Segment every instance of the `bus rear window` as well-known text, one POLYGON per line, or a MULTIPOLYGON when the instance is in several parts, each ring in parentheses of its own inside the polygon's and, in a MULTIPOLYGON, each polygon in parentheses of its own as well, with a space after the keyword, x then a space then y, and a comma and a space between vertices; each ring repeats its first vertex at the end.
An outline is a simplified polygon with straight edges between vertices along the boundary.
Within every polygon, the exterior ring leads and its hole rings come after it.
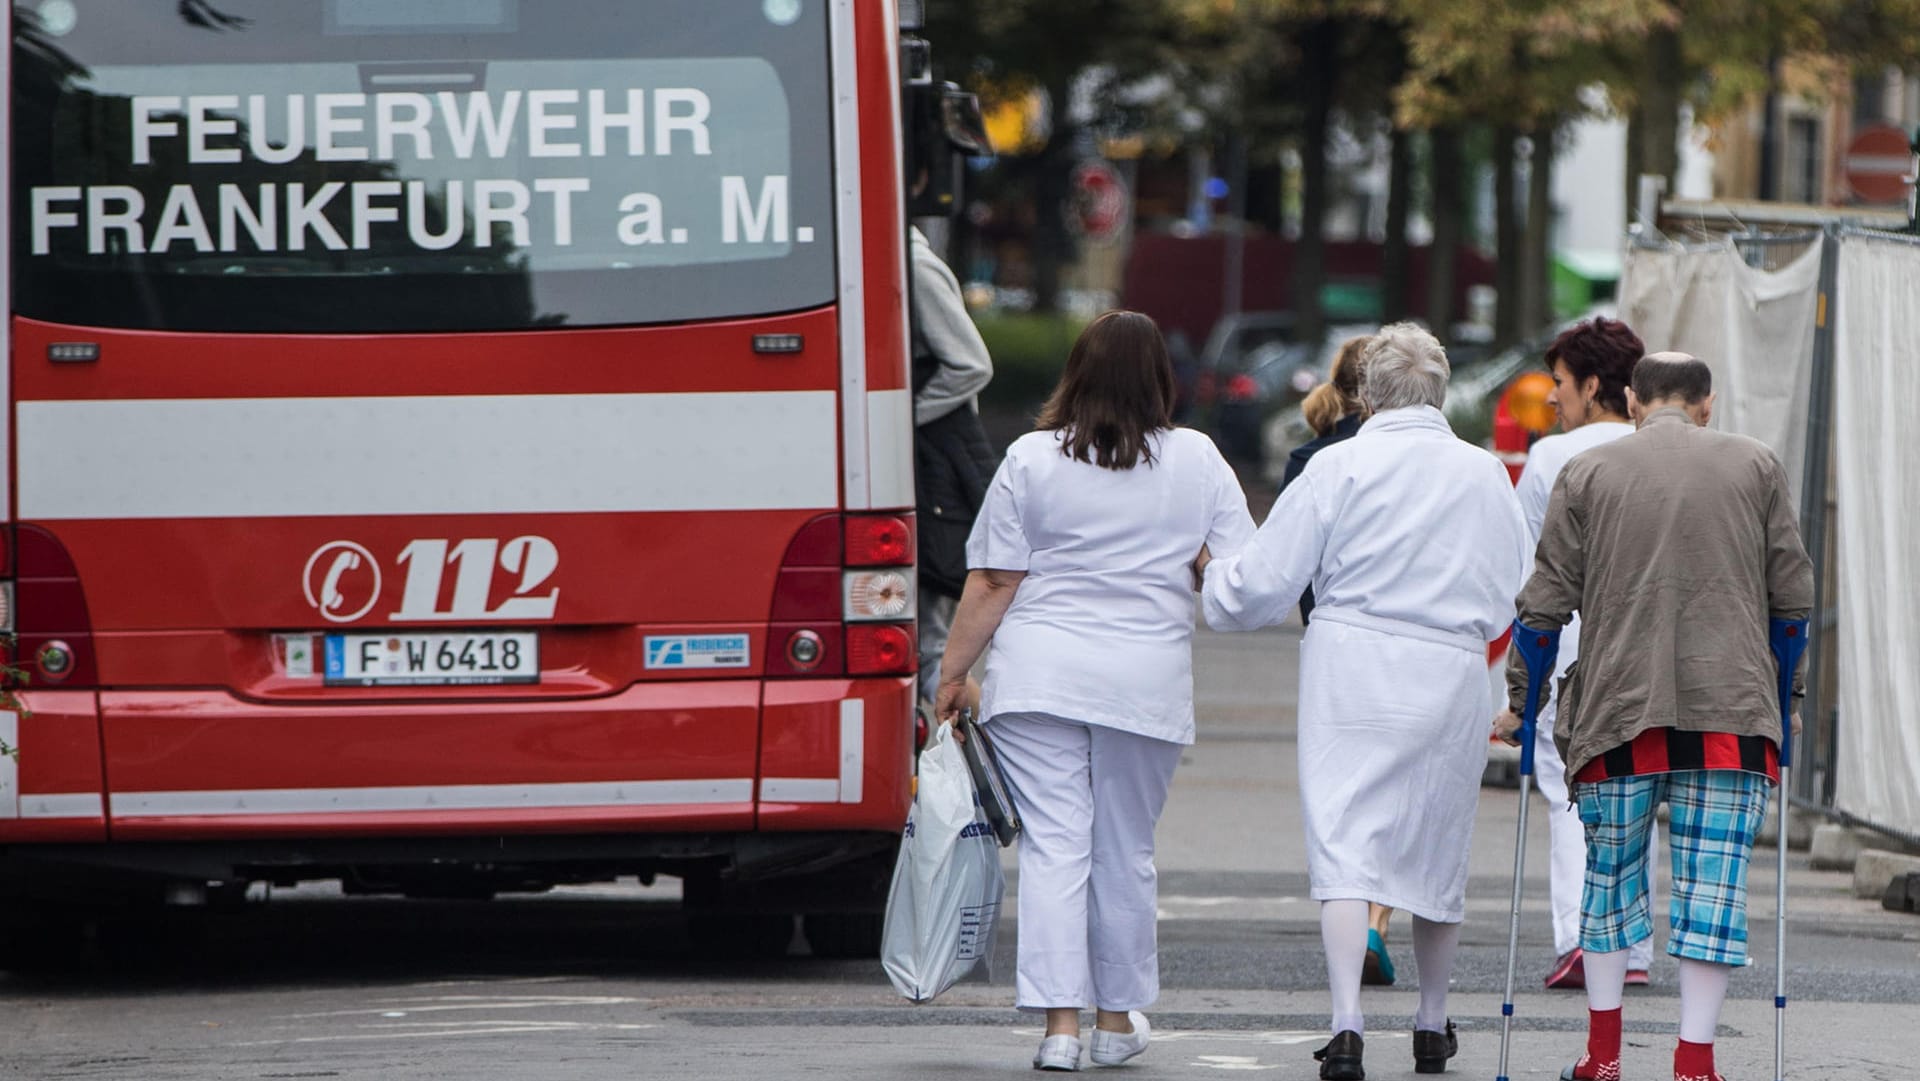
POLYGON ((283 0, 45 0, 17 5, 14 50, 15 311, 67 324, 199 331, 294 332, 433 331, 675 322, 797 310, 832 300, 834 268, 825 16, 819 0, 714 4, 632 0, 409 0, 288 3, 283 0))

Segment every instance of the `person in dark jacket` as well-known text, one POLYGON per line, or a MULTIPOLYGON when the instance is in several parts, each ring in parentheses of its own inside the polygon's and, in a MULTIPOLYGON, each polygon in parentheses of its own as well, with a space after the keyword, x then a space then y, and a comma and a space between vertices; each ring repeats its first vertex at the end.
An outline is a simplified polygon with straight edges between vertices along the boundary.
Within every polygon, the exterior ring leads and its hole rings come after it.
POLYGON ((918 228, 910 230, 911 286, 910 322, 913 368, 914 446, 918 551, 918 620, 921 696, 931 701, 938 683, 940 665, 956 605, 967 575, 965 545, 998 463, 977 413, 976 396, 992 378, 992 362, 985 344, 966 309, 958 280, 918 228))

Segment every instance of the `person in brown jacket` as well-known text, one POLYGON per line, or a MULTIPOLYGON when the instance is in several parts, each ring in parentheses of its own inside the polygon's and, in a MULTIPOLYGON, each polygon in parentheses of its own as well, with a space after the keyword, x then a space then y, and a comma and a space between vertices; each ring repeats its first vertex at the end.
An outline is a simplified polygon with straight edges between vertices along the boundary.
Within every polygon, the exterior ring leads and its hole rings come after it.
MULTIPOLYGON (((1732 967, 1747 963, 1746 881, 1752 846, 1766 811, 1769 783, 1777 784, 1780 714, 1769 618, 1805 619, 1812 607, 1812 568, 1801 541, 1783 466, 1765 445, 1746 437, 1709 430, 1712 378, 1706 363, 1686 354, 1656 352, 1635 365, 1628 398, 1637 432, 1574 456, 1553 486, 1532 575, 1517 600, 1519 621, 1532 629, 1558 630, 1577 609, 1583 622, 1581 656, 1562 682, 1556 739, 1589 843, 1580 925, 1591 1022, 1586 1054, 1561 1075, 1567 1081, 1618 1081, 1622 998, 1628 947, 1652 935, 1646 850, 1658 803, 1668 802, 1673 886, 1667 952, 1679 959, 1681 1000, 1675 1081, 1718 1081, 1711 1046, 1732 967)), ((1508 665, 1510 711, 1496 722, 1496 732, 1509 736, 1527 685, 1524 663, 1516 649, 1508 665)))

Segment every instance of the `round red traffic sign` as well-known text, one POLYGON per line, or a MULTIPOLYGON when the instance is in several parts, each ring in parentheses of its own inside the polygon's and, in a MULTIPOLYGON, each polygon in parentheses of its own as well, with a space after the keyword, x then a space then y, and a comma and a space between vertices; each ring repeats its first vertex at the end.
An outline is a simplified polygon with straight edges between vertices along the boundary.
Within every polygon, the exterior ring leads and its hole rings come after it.
POLYGON ((1104 160, 1090 159, 1078 164, 1071 173, 1068 224, 1084 239, 1098 243, 1111 242, 1124 230, 1130 202, 1127 186, 1116 169, 1104 160))
POLYGON ((1849 187, 1857 198, 1867 203, 1899 203, 1905 200, 1913 169, 1914 159, 1907 133, 1890 125, 1876 125, 1859 131, 1848 146, 1845 159, 1846 179, 1849 187))

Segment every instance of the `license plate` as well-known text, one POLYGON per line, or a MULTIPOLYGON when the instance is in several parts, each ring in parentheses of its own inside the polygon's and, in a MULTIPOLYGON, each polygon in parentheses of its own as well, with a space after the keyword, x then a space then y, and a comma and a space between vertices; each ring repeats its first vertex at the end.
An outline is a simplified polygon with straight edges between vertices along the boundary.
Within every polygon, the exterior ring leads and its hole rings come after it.
POLYGON ((455 685, 536 683, 539 677, 538 635, 534 632, 444 632, 436 633, 332 634, 325 636, 325 683, 332 685, 371 686, 390 685, 455 685))

